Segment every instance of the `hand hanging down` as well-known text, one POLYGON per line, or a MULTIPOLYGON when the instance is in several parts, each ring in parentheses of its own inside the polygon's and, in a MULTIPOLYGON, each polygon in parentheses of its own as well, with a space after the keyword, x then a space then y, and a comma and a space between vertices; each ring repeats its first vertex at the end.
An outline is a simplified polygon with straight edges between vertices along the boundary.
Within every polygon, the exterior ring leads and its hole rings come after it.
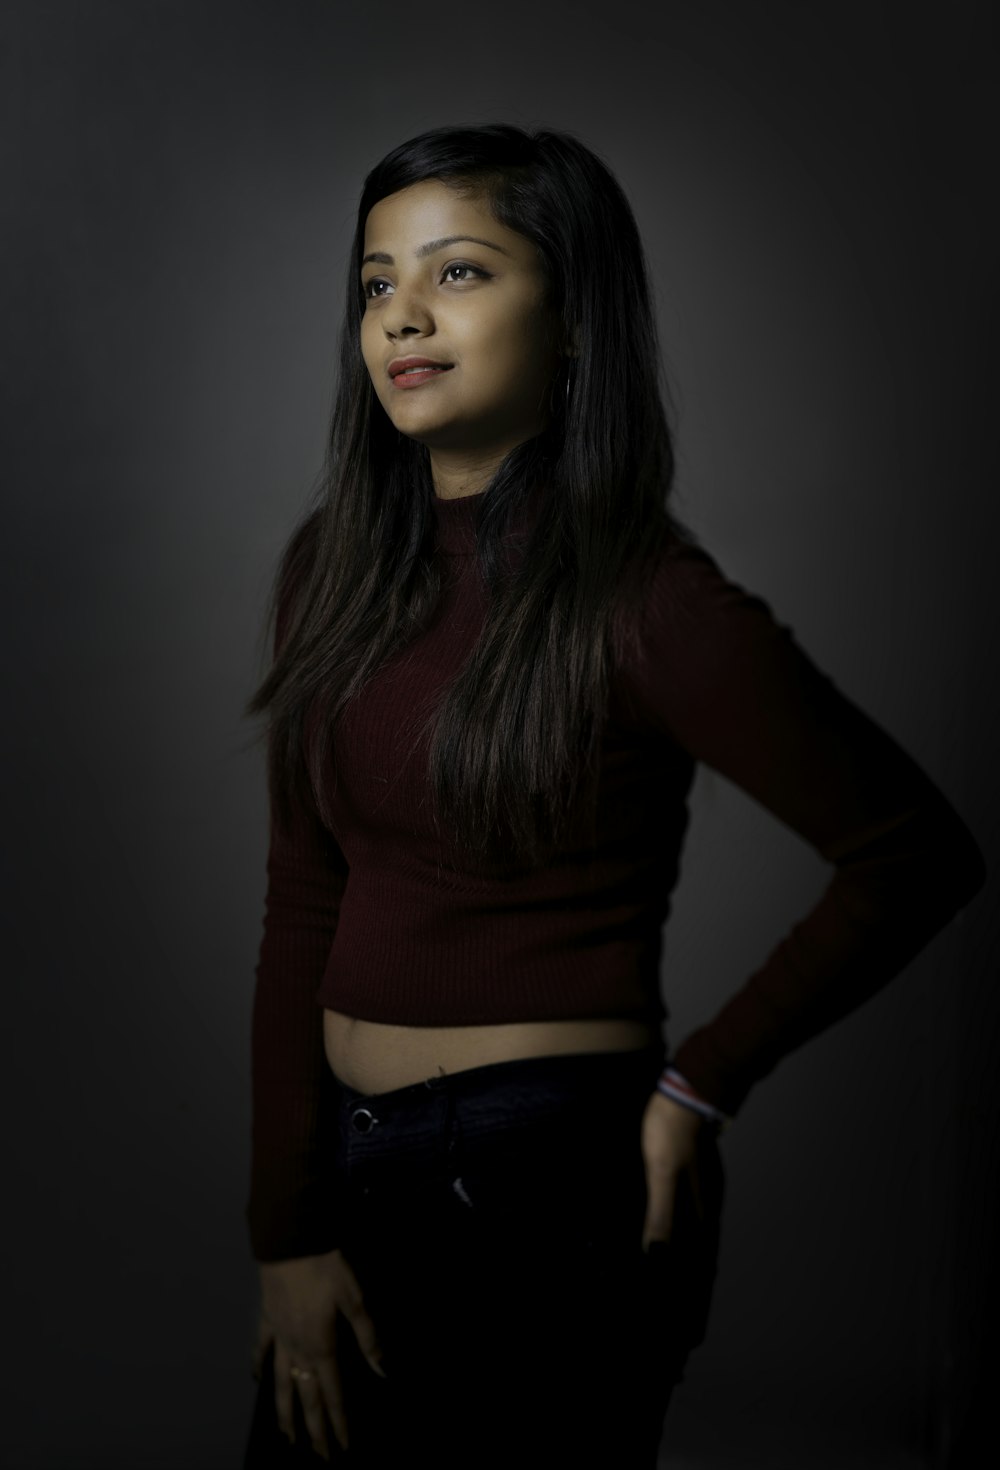
POLYGON ((361 1351, 374 1372, 385 1378, 375 1326, 367 1311, 356 1276, 340 1249, 323 1254, 260 1264, 261 1313, 254 1367, 258 1375, 265 1353, 273 1343, 275 1398, 278 1427, 294 1443, 294 1397, 297 1390, 313 1449, 324 1458, 329 1459, 328 1420, 343 1450, 348 1448, 348 1430, 337 1345, 346 1318, 361 1351))

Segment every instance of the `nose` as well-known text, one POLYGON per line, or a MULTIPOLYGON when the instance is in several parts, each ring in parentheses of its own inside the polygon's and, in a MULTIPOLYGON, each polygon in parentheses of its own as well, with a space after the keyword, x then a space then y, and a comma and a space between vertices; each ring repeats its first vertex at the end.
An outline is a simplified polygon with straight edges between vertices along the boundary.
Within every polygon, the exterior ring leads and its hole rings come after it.
POLYGON ((381 317, 384 330, 388 339, 394 341, 400 338, 429 335, 433 328, 433 319, 423 295, 415 289, 405 289, 400 283, 389 300, 383 305, 381 317))

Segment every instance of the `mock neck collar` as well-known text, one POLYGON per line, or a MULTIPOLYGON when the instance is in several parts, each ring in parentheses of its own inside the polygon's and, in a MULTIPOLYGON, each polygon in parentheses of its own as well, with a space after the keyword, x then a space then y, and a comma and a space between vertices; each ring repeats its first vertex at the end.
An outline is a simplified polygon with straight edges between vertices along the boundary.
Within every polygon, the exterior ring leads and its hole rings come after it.
POLYGON ((475 555, 477 546, 476 531, 480 511, 481 493, 455 498, 443 498, 432 494, 431 502, 437 530, 437 546, 445 553, 455 555, 475 555))
MULTIPOLYGON (((477 551, 477 530, 485 492, 479 492, 467 496, 452 498, 431 497, 432 511, 436 527, 436 543, 439 549, 448 555, 475 555, 477 551)), ((529 537, 539 509, 539 491, 535 491, 517 513, 504 538, 512 549, 523 547, 529 537)))

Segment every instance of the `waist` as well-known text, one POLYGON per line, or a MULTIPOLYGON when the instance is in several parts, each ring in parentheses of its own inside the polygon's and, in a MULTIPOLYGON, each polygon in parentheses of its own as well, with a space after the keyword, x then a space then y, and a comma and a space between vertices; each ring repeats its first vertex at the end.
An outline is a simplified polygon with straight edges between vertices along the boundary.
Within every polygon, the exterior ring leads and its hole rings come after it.
POLYGON ((327 1061, 339 1081, 357 1092, 370 1096, 483 1066, 552 1056, 636 1051, 663 1045, 659 1027, 654 1022, 623 1018, 593 1018, 453 1026, 409 1026, 367 1021, 330 1009, 324 1009, 324 1039, 327 1061))

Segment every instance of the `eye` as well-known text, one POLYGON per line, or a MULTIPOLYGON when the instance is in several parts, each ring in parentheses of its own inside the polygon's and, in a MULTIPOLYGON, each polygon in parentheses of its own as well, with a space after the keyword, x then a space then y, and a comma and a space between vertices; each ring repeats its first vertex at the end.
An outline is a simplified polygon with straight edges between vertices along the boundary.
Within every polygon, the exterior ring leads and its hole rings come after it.
POLYGON ((390 293, 393 288, 387 279, 375 277, 362 284, 365 298, 369 300, 378 299, 390 293))
POLYGON ((442 276, 442 281, 460 284, 473 278, 489 279, 489 273, 482 269, 465 263, 455 263, 445 267, 442 276))

